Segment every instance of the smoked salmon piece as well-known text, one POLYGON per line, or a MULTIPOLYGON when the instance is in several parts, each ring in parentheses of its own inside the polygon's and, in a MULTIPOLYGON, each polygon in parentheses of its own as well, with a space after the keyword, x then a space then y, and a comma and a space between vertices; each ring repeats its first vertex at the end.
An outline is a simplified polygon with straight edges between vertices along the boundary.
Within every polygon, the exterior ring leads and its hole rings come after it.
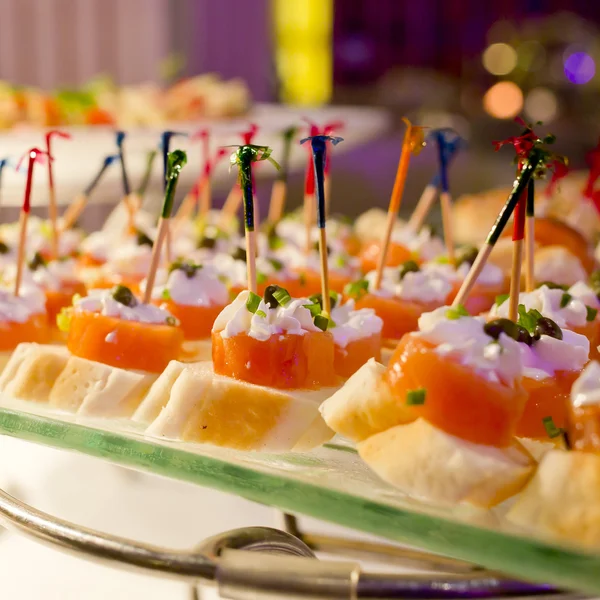
POLYGON ((184 336, 183 331, 178 327, 165 324, 149 324, 115 318, 93 312, 74 310, 71 319, 67 342, 67 346, 72 355, 127 370, 139 370, 151 373, 161 373, 171 360, 177 359, 181 353, 184 336))
POLYGON ((335 345, 334 366, 336 374, 345 379, 350 377, 372 358, 381 363, 381 334, 375 334, 351 342, 344 348, 335 345))
POLYGON ((212 328, 216 318, 224 308, 223 306, 198 306, 178 304, 171 300, 155 300, 153 303, 166 309, 172 315, 178 319, 184 335, 185 340, 196 340, 207 339, 211 337, 212 328))
POLYGON ((399 402, 407 402, 408 392, 425 389, 424 403, 410 406, 416 417, 421 417, 439 429, 469 442, 503 448, 511 445, 527 399, 527 394, 520 384, 514 388, 487 380, 475 374, 473 370, 435 352, 435 346, 414 335, 406 335, 401 340, 389 363, 387 374, 388 381, 399 402))
POLYGON ((548 440, 548 434, 544 425, 543 419, 550 417, 557 428, 564 428, 566 424, 570 391, 573 383, 579 374, 578 372, 558 372, 555 377, 549 377, 538 381, 527 377, 523 378, 523 385, 528 395, 524 410, 516 430, 516 436, 548 440))
MULTIPOLYGON (((372 241, 365 244, 360 254, 360 259, 361 269, 363 273, 367 273, 371 271, 376 270, 379 258, 381 247, 381 241, 372 241)), ((393 242, 390 242, 385 266, 398 266, 409 260, 416 260, 410 250, 404 246, 393 242)))
POLYGON ((399 340, 407 333, 418 330, 418 320, 421 314, 425 312, 429 312, 444 304, 441 303, 417 303, 412 301, 388 297, 380 296, 373 294, 366 294, 356 301, 356 309, 367 308, 374 309, 376 313, 383 321, 383 326, 381 334, 383 339, 399 340))
POLYGON ((338 381, 334 367, 334 345, 332 335, 328 332, 307 332, 303 335, 288 334, 272 335, 267 341, 260 341, 244 333, 224 339, 219 332, 212 332, 212 356, 215 373, 258 385, 281 389, 317 389, 323 387, 336 385, 338 381))
POLYGON ((45 343, 50 343, 51 337, 48 319, 46 314, 41 313, 33 315, 25 322, 0 322, 0 352, 6 352, 13 351, 18 344, 26 342, 45 343))
POLYGON ((48 290, 45 291, 46 301, 46 309, 50 326, 56 326, 56 318, 62 308, 71 306, 73 297, 76 293, 84 297, 87 292, 85 285, 81 282, 77 281, 63 282, 62 289, 58 291, 48 290))

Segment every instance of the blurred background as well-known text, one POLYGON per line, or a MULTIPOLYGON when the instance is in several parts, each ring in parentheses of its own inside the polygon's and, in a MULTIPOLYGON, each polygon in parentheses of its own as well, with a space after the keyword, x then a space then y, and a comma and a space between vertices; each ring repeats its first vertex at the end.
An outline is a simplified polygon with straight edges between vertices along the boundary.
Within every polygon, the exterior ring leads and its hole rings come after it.
MULTIPOLYGON (((600 5, 586 0, 531 0, 490 3, 467 0, 421 0, 415 3, 402 0, 252 0, 23 0, 0 0, 0 77, 11 89, 43 91, 57 100, 45 123, 38 106, 31 121, 49 125, 71 121, 81 125, 80 105, 98 97, 121 112, 102 125, 105 114, 94 115, 102 126, 143 127, 155 134, 168 122, 197 120, 222 129, 230 118, 229 134, 254 119, 253 107, 278 103, 278 123, 298 121, 301 114, 319 119, 319 107, 349 105, 379 109, 380 115, 373 121, 373 113, 354 114, 338 132, 353 144, 339 145, 333 165, 333 209, 353 215, 373 205, 384 206, 392 183, 401 142, 401 116, 431 127, 450 126, 467 138, 470 150, 462 155, 451 172, 454 195, 511 183, 513 168, 507 153, 494 154, 491 142, 517 133, 514 116, 544 123, 544 129, 558 135, 557 150, 568 155, 574 167, 583 167, 585 152, 596 144, 599 131, 596 115, 600 78, 595 71, 600 57, 600 5), (225 84, 210 97, 207 113, 166 111, 161 121, 152 100, 160 89, 179 89, 177 82, 206 73, 216 73, 225 84)), ((412 164, 405 205, 407 212, 434 170, 434 153, 425 151, 412 164)), ((292 205, 300 202, 302 173, 297 167, 291 197, 292 205)), ((270 143, 268 110, 258 121, 263 131, 255 140, 270 143)), ((4 119, 6 127, 21 131, 29 125, 4 119)), ((133 163, 143 165, 143 153, 136 150, 133 163)), ((89 153, 99 143, 89 134, 89 153)), ((10 139, 0 140, 0 149, 9 148, 10 139)))
MULTIPOLYGON (((192 132, 203 126, 213 130, 213 145, 239 142, 239 133, 255 121, 261 128, 256 143, 273 143, 275 158, 280 148, 279 131, 292 124, 303 124, 305 115, 320 123, 342 119, 338 133, 347 139, 335 149, 332 164, 332 210, 353 216, 373 206, 388 204, 403 135, 401 116, 428 127, 453 126, 470 144, 450 170, 453 195, 510 185, 514 176, 511 151, 495 153, 491 142, 520 132, 513 119, 519 115, 558 135, 557 150, 568 155, 574 168, 583 167, 585 154, 599 139, 600 2, 588 0, 450 0, 0 0, 0 156, 18 157, 27 146, 38 145, 48 127, 64 127, 73 133, 73 142, 57 144, 56 178, 60 201, 65 205, 85 186, 104 155, 114 151, 114 129, 128 130, 127 151, 132 176, 139 180, 147 150, 155 146, 162 130, 170 128, 192 132)), ((234 526, 273 524, 271 510, 213 492, 130 473, 104 463, 1 438, 0 485, 25 500, 76 522, 157 543, 190 547, 205 536, 234 526)), ((6 598, 186 598, 189 591, 179 584, 126 575, 63 556, 15 536, 0 535, 1 593, 6 598)), ((412 161, 403 208, 408 213, 435 170, 435 153, 427 149, 412 161)), ((86 212, 83 224, 91 228, 121 196, 116 170, 98 192, 98 207, 86 212)), ((2 204, 17 206, 22 197, 23 175, 10 170, 2 178, 2 204)), ((305 154, 297 150, 290 190, 290 209, 301 202, 305 154)), ((179 193, 186 194, 200 170, 200 154, 189 140, 180 142, 194 151, 179 193)), ((223 163, 215 185, 218 206, 230 188, 234 177, 223 163)), ((265 179, 259 182, 258 195, 265 202, 271 189, 266 168, 265 179)), ((161 192, 159 173, 152 180, 156 198, 161 192)), ((45 186, 44 173, 35 173, 39 191, 45 186)), ((2 219, 12 219, 17 208, 2 211, 2 219)), ((47 201, 43 190, 35 199, 39 206, 47 201)))

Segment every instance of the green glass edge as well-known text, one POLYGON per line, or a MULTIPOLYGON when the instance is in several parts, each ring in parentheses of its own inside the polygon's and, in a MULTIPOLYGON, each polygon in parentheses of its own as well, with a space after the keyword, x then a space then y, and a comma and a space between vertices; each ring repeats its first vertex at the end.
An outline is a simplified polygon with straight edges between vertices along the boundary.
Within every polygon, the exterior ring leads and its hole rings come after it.
POLYGON ((334 490, 257 471, 213 458, 168 447, 97 429, 6 409, 0 409, 0 434, 107 459, 117 463, 241 496, 249 500, 292 512, 299 513, 424 549, 468 561, 524 579, 534 580, 593 594, 600 594, 600 555, 589 554, 491 530, 477 528, 468 524, 397 508, 334 490))

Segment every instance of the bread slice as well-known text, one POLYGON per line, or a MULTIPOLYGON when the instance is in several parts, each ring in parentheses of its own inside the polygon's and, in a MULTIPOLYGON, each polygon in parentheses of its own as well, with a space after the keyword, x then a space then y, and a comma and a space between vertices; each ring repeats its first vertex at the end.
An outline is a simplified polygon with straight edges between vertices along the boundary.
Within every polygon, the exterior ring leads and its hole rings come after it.
POLYGON ((169 401, 171 390, 175 382, 186 366, 185 363, 178 361, 171 361, 163 372, 152 385, 148 393, 132 416, 132 420, 144 424, 150 424, 157 418, 169 401))
POLYGON ((354 441, 360 441, 397 425, 409 422, 414 420, 414 414, 408 410, 403 402, 399 402, 390 389, 385 378, 386 367, 371 358, 346 381, 344 385, 321 405, 320 411, 327 425, 336 432, 354 441))
POLYGON ((600 546, 600 455, 578 451, 550 450, 542 459, 535 475, 517 499, 507 515, 508 520, 531 531, 570 542, 575 542, 590 546, 600 546))
POLYGON ((66 347, 57 345, 44 345, 33 343, 21 343, 13 351, 0 377, 0 391, 10 397, 23 400, 39 402, 48 402, 52 387, 66 366, 69 357, 69 353, 66 347))
POLYGON ((142 400, 157 377, 157 375, 139 371, 133 371, 121 369, 78 357, 70 356, 64 369, 58 378, 50 393, 49 400, 51 406, 84 415, 107 417, 130 417, 142 400))
POLYGON ((370 437, 358 445, 359 454, 368 465, 384 480, 408 494, 431 501, 452 504, 463 502, 486 508, 496 505, 520 491, 534 472, 535 461, 518 442, 507 448, 500 448, 471 443, 441 431, 421 418, 407 425, 400 425, 370 437))
MULTIPOLYGON (((274 452, 313 448, 331 439, 333 432, 323 423, 318 410, 320 402, 333 393, 337 388, 327 388, 316 391, 286 391, 251 384, 214 373, 211 361, 185 365, 173 383, 166 404, 158 416, 147 429, 148 435, 209 444, 243 450, 256 450, 274 452)), ((178 367, 174 366, 167 369, 153 387, 154 399, 146 400, 135 417, 152 414, 156 406, 163 403, 164 391, 168 387, 178 367), (152 407, 143 406, 151 401, 152 407)))

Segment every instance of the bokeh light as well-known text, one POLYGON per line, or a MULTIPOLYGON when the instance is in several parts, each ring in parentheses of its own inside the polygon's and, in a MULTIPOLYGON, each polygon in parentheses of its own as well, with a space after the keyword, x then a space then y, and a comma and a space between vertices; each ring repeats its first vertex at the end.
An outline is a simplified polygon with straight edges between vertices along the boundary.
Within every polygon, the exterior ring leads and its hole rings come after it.
POLYGON ((483 100, 484 109, 492 116, 499 119, 509 119, 518 115, 522 111, 524 101, 522 91, 515 83, 507 81, 503 81, 493 85, 485 94, 483 100))
POLYGON ((525 100, 524 110, 527 118, 533 121, 541 121, 548 123, 554 120, 558 114, 559 106, 556 94, 550 89, 542 87, 538 87, 530 91, 525 100))
POLYGON ((584 84, 589 82, 594 77, 596 68, 594 60, 588 53, 581 51, 569 54, 564 61, 564 71, 565 75, 569 81, 575 84, 584 84))
POLYGON ((517 53, 513 47, 505 43, 494 43, 485 50, 482 57, 482 61, 484 66, 487 71, 494 75, 506 75, 515 69, 517 62, 517 53))

